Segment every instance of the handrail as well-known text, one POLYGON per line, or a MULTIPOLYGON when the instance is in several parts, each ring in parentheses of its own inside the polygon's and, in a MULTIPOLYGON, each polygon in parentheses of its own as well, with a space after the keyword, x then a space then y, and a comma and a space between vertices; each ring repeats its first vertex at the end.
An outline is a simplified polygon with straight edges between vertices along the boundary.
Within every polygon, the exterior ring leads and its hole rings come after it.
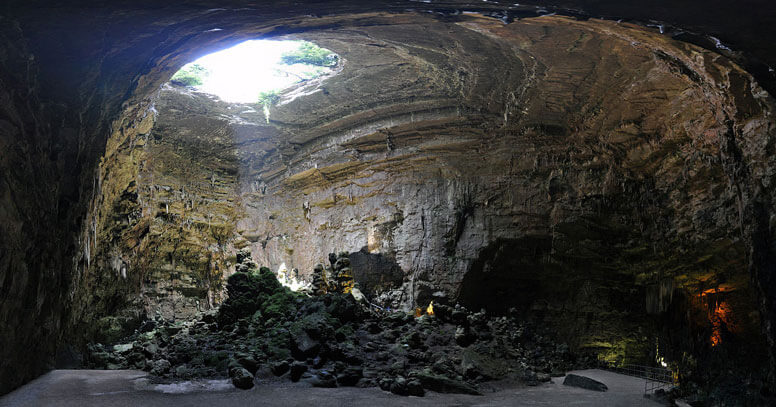
POLYGON ((661 388, 665 388, 674 386, 674 377, 673 372, 669 369, 661 367, 656 367, 628 364, 617 366, 599 360, 599 367, 603 369, 626 375, 645 379, 645 393, 656 391, 661 388))

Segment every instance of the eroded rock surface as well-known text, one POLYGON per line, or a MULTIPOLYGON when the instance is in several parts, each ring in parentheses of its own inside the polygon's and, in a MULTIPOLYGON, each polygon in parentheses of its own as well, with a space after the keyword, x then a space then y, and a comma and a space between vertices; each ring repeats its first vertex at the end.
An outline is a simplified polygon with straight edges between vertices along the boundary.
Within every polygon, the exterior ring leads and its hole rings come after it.
MULTIPOLYGON (((655 350, 647 332, 661 328, 647 315, 663 313, 671 306, 675 287, 687 294, 678 307, 702 307, 690 299, 710 288, 727 292, 741 335, 756 332, 759 321, 748 316, 756 308, 747 272, 750 223, 742 218, 744 195, 767 194, 764 189, 747 192, 732 177, 745 176, 738 168, 744 161, 753 163, 747 173, 770 184, 768 146, 770 100, 744 72, 717 54, 656 36, 641 28, 618 23, 546 17, 504 25, 491 19, 473 17, 448 23, 414 15, 369 15, 350 31, 317 30, 315 40, 339 53, 344 63, 338 75, 291 90, 271 111, 269 125, 255 106, 223 104, 203 95, 165 89, 157 106, 160 119, 151 133, 158 149, 149 156, 157 164, 146 202, 156 221, 173 227, 165 242, 189 241, 195 258, 206 259, 212 241, 223 261, 214 267, 202 260, 190 262, 182 275, 195 276, 204 269, 227 271, 228 248, 250 245, 258 262, 277 270, 282 265, 308 273, 329 251, 346 250, 362 256, 365 267, 355 275, 383 305, 424 306, 438 294, 501 313, 513 305, 530 317, 555 326, 574 346, 602 350, 613 358, 644 358, 655 350), (223 234, 193 241, 175 230, 193 221, 203 227, 213 214, 223 234), (167 143, 186 153, 167 153, 167 143), (204 196, 215 206, 209 207, 196 202, 204 196), (409 35, 420 27, 430 35, 409 35), (739 145, 728 144, 735 134, 739 145)), ((175 266, 162 252, 153 284, 163 284, 175 266)), ((191 286, 211 293, 201 278, 189 280, 191 286)), ((170 245, 169 253, 186 253, 170 245)))

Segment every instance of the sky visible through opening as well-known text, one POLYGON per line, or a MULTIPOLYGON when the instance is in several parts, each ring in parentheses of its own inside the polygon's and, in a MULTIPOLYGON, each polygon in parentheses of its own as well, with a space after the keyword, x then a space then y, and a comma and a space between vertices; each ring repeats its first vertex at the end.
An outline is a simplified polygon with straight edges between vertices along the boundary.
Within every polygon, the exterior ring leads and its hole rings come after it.
POLYGON ((309 65, 304 63, 284 64, 281 59, 283 55, 298 49, 305 41, 250 40, 227 49, 204 56, 183 67, 173 80, 182 72, 197 64, 207 71, 199 77, 202 83, 193 86, 200 91, 212 94, 227 102, 236 103, 257 103, 262 92, 279 91, 295 83, 331 72, 332 68, 309 65))

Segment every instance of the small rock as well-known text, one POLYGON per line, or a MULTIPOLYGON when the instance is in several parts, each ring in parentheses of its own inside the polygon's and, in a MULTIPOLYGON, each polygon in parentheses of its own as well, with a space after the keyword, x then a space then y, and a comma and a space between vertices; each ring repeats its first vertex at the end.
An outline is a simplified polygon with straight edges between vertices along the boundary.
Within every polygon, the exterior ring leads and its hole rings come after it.
POLYGON ((314 368, 319 369, 325 364, 326 360, 320 357, 316 357, 312 360, 312 364, 314 368))

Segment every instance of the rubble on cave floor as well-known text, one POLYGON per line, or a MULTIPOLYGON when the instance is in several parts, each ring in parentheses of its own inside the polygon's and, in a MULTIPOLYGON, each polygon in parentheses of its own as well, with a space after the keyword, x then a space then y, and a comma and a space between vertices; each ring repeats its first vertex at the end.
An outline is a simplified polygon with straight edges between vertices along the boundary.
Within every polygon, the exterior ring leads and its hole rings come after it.
POLYGON ((238 257, 238 271, 228 279, 228 298, 219 309, 206 312, 187 322, 147 321, 130 337, 115 345, 91 344, 87 360, 88 367, 114 369, 136 368, 148 371, 163 381, 227 377, 239 388, 252 388, 255 381, 285 379, 318 387, 336 387, 341 386, 378 387, 396 394, 421 396, 427 391, 480 394, 483 382, 508 379, 535 386, 582 364, 574 358, 565 344, 558 344, 524 325, 511 316, 492 316, 483 312, 471 312, 461 307, 434 303, 432 316, 424 312, 420 317, 403 312, 388 312, 355 300, 350 292, 352 285, 347 279, 347 258, 331 256, 332 267, 325 269, 333 282, 322 290, 320 280, 314 286, 319 295, 296 293, 281 285, 269 269, 259 267, 244 253, 238 257))

